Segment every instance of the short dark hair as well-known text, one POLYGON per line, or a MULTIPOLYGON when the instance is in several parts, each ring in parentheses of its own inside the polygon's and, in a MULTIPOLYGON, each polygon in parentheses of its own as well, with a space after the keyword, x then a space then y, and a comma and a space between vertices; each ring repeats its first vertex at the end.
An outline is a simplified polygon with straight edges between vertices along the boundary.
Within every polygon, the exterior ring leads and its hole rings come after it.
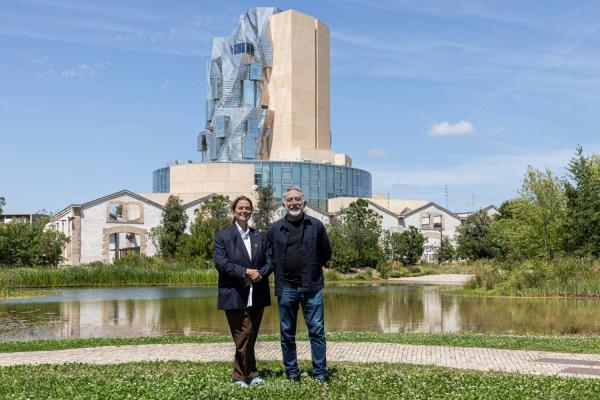
POLYGON ((247 197, 242 195, 242 196, 237 197, 233 202, 231 208, 232 211, 236 211, 235 210, 239 201, 244 200, 250 203, 251 211, 253 211, 253 204, 251 200, 247 197))

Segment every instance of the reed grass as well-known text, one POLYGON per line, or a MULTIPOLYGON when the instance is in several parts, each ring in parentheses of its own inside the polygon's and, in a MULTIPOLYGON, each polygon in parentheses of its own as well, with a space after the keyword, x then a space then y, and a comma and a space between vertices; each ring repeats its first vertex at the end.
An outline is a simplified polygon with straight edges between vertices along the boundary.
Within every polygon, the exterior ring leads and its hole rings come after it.
POLYGON ((217 271, 213 269, 204 269, 187 265, 180 265, 176 264, 165 266, 148 265, 144 266, 122 265, 90 264, 92 265, 52 268, 14 268, 0 270, 0 295, 7 294, 9 290, 21 288, 44 288, 90 286, 126 286, 149 285, 178 285, 217 284, 217 271))
POLYGON ((504 264, 487 261, 478 262, 474 272, 476 277, 460 292, 465 294, 537 297, 564 297, 568 296, 585 297, 600 297, 600 260, 569 257, 550 261, 542 260, 529 260, 519 264, 504 264))

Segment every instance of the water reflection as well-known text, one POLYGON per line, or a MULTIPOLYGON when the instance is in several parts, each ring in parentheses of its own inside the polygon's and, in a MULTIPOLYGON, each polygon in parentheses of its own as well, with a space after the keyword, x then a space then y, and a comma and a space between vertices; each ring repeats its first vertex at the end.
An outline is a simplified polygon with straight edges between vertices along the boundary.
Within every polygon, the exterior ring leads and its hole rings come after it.
MULTIPOLYGON (((484 332, 600 333, 600 301, 592 299, 517 299, 460 297, 444 294, 442 287, 430 286, 372 285, 374 286, 330 287, 325 289, 326 329, 332 331, 426 332, 432 333, 469 331, 484 332)), ((187 335, 210 332, 215 333, 229 333, 223 312, 216 310, 216 288, 124 288, 59 290, 56 296, 42 298, 5 301, 0 303, 0 339, 20 339, 86 337, 119 337, 169 335, 187 335)), ((278 319, 275 306, 266 310, 261 330, 264 333, 278 333, 278 319)), ((299 329, 305 329, 301 321, 299 329)))

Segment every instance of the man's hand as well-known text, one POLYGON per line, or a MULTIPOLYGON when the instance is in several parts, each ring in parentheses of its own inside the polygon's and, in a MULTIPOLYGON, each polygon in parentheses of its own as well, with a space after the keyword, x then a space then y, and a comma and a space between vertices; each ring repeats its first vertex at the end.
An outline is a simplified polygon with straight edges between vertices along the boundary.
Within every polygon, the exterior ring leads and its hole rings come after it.
POLYGON ((263 278, 262 277, 258 271, 259 270, 247 268, 246 271, 246 278, 252 282, 254 283, 261 282, 259 281, 263 278))

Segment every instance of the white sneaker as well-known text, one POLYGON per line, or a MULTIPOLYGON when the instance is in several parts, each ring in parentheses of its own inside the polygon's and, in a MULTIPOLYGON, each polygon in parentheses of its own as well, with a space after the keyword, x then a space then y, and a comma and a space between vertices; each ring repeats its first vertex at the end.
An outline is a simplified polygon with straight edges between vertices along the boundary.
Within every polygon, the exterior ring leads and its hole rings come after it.
POLYGON ((258 376, 256 376, 250 380, 249 385, 255 385, 264 384, 264 380, 258 376))
POLYGON ((243 388, 247 387, 249 385, 245 382, 240 380, 236 380, 232 379, 232 383, 239 386, 243 388))

